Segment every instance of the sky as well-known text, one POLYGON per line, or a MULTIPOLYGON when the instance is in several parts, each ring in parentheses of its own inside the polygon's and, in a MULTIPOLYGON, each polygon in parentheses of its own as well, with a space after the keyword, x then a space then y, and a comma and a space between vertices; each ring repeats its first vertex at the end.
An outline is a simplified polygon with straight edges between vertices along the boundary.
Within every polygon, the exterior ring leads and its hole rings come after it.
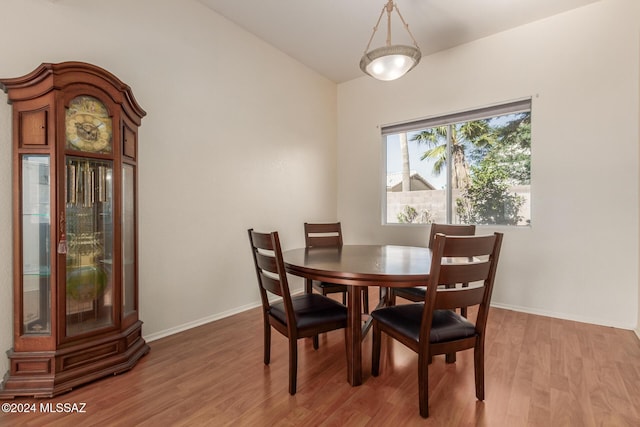
MULTIPOLYGON (((424 144, 418 145, 416 141, 411 141, 411 134, 408 135, 408 143, 410 163, 410 170, 417 172, 437 189, 445 188, 446 184, 446 167, 439 176, 433 176, 433 165, 434 161, 430 159, 420 160, 421 156, 428 147, 424 144)), ((386 145, 387 173, 402 173, 402 161, 400 149, 400 143, 398 135, 388 135, 386 145)))

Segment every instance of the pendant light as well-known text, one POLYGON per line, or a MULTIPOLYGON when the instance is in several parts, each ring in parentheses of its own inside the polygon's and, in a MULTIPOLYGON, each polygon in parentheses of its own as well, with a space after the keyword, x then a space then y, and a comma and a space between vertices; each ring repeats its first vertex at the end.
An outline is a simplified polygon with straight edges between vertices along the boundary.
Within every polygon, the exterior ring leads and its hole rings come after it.
POLYGON ((393 2, 393 0, 389 0, 383 7, 363 56, 360 61, 360 67, 363 72, 379 80, 385 81, 389 81, 397 79, 403 76, 417 65, 421 58, 421 53, 416 41, 409 29, 398 8, 393 2), (398 15, 403 25, 414 43, 414 46, 402 45, 391 45, 391 13, 395 10, 398 15), (380 23, 385 10, 387 14, 387 32, 386 45, 369 51, 371 43, 380 23))

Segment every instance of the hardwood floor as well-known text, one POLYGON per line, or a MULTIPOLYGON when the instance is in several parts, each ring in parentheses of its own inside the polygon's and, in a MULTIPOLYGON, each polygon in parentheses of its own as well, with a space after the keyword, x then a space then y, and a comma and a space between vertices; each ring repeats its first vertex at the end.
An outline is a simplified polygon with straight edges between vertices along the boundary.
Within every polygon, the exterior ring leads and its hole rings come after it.
MULTIPOLYGON (((491 308, 486 349, 486 399, 482 403, 475 399, 472 351, 459 353, 455 364, 446 365, 442 356, 436 357, 429 369, 430 417, 425 421, 418 414, 417 356, 398 343, 385 339, 383 343, 380 377, 374 378, 370 375, 371 338, 368 334, 363 343, 364 383, 358 387, 348 386, 346 375, 344 332, 335 330, 321 337, 319 350, 314 351, 310 340, 299 341, 298 393, 294 396, 288 395, 288 365, 286 339, 273 332, 271 365, 266 367, 262 361, 262 319, 259 310, 255 309, 150 343, 151 351, 129 372, 94 382, 52 399, 18 399, 1 403, 35 405, 36 413, 0 413, 0 425, 23 426, 273 426, 403 426, 407 425, 458 426, 640 426, 640 342, 633 332, 491 308), (51 403, 85 404, 84 413, 43 413, 41 406, 51 403)), ((369 295, 373 303, 376 299, 372 290, 369 295)))

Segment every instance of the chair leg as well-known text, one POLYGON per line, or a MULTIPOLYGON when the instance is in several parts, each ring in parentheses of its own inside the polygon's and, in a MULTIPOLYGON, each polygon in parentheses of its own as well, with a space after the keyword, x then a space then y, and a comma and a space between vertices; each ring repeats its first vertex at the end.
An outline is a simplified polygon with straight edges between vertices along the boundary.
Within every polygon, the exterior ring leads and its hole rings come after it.
POLYGON ((369 304, 368 291, 368 287, 364 287, 363 290, 363 303, 364 313, 368 314, 369 312, 369 304))
POLYGON ((267 320, 266 322, 265 320, 264 327, 264 363, 265 365, 269 365, 270 361, 270 355, 271 333, 271 327, 267 320))
POLYGON ((297 386, 297 339, 295 338, 289 337, 289 391, 290 395, 295 395, 297 386))
POLYGON ((418 364, 419 398, 419 402, 420 414, 423 418, 427 418, 429 416, 428 399, 428 368, 430 356, 424 354, 420 351, 418 358, 418 364))
POLYGON ((312 293, 312 280, 310 279, 306 279, 305 282, 305 293, 309 294, 312 293))
POLYGON ((379 374, 380 357, 381 349, 381 331, 379 326, 376 320, 374 318, 373 322, 373 326, 372 339, 373 339, 372 346, 372 359, 371 372, 372 376, 377 377, 379 374))
POLYGON ((396 304, 396 297, 394 289, 391 287, 389 287, 387 291, 387 302, 388 306, 395 306, 396 304))
POLYGON ((313 346, 314 350, 317 350, 319 347, 319 335, 315 334, 312 339, 313 341, 313 346))
POLYGON ((342 292, 342 303, 343 305, 347 305, 346 296, 347 296, 347 292, 342 292))
POLYGON ((380 301, 384 301, 386 305, 387 300, 388 301, 387 297, 389 290, 389 288, 381 286, 379 288, 379 299, 380 301))
POLYGON ((474 349, 474 366, 475 376, 476 396, 478 400, 483 401, 484 399, 484 343, 479 341, 474 349))

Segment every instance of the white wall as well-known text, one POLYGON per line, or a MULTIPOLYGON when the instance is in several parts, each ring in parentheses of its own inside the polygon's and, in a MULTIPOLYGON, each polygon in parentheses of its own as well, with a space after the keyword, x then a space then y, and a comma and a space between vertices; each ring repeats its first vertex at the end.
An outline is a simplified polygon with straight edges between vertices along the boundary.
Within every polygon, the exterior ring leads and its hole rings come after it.
POLYGON ((350 242, 393 242, 405 244, 425 244, 428 228, 419 230, 406 226, 381 226, 380 201, 384 180, 382 176, 380 125, 460 111, 532 96, 532 227, 519 229, 480 227, 481 232, 503 231, 505 236, 493 302, 497 305, 553 316, 630 329, 636 328, 639 322, 638 269, 638 148, 640 29, 640 3, 635 0, 606 0, 424 58, 417 68, 396 82, 378 82, 366 76, 338 85, 338 215, 349 234, 350 242))
MULTIPOLYGON (((141 124, 139 152, 140 294, 144 336, 152 338, 259 304, 259 299, 246 230, 250 227, 265 231, 279 230, 284 248, 304 245, 303 221, 336 220, 336 85, 315 73, 192 0, 113 0, 96 2, 81 0, 3 0, 0 18, 0 77, 21 77, 43 62, 86 61, 107 69, 132 87, 135 96, 148 114, 141 124)), ((9 366, 3 352, 12 346, 11 307, 11 149, 10 111, 5 94, 0 92, 0 237, 0 342, 0 377, 9 366)))
POLYGON ((7 357, 4 355, 4 351, 12 347, 13 334, 12 285, 12 249, 11 245, 12 239, 12 204, 11 200, 12 190, 11 183, 12 178, 11 169, 12 165, 11 158, 12 149, 11 132, 11 107, 5 102, 6 96, 0 95, 0 366, 0 376, 3 376, 9 365, 7 357))

